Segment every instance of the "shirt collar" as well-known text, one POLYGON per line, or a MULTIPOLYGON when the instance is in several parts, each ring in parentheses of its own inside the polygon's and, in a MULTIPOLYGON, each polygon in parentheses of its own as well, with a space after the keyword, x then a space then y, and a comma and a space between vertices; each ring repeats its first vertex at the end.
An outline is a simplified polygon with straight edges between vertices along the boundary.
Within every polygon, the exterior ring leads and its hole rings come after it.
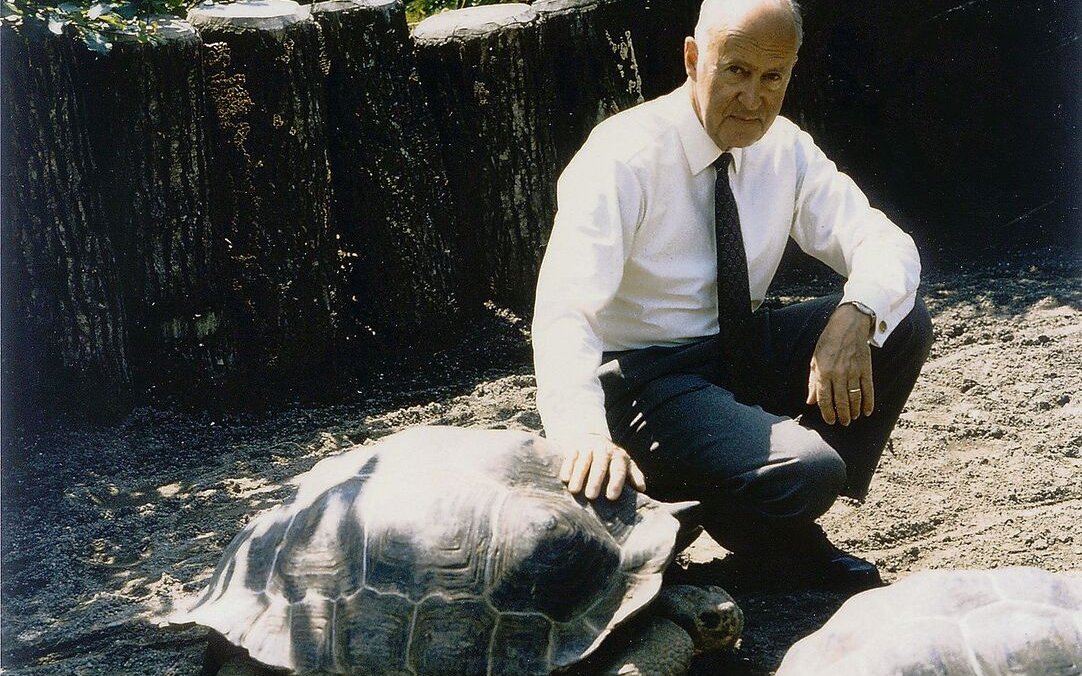
MULTIPOLYGON (((691 103, 690 82, 686 83, 671 94, 675 99, 674 104, 677 110, 677 128, 686 158, 693 175, 697 175, 711 165, 723 152, 709 136, 697 116, 691 103)), ((739 172, 744 148, 733 148, 728 150, 733 157, 732 165, 734 172, 739 172)))

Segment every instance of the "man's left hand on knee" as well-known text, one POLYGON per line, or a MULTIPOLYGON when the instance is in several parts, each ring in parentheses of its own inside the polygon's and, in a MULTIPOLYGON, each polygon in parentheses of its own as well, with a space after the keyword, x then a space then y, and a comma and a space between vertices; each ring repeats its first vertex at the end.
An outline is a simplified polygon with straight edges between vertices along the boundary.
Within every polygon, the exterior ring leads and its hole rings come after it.
POLYGON ((874 395, 870 346, 868 341, 875 320, 848 303, 838 307, 831 316, 818 341, 810 365, 807 405, 818 404, 823 420, 830 425, 839 422, 846 427, 862 415, 870 416, 874 409, 874 395))

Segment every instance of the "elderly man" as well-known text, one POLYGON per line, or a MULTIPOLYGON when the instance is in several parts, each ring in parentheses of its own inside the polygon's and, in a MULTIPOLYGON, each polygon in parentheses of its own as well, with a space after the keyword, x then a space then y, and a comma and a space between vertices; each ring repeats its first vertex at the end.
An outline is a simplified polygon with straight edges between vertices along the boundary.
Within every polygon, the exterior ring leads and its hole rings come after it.
POLYGON ((929 350, 932 325, 916 294, 921 266, 912 240, 885 217, 794 123, 778 115, 802 39, 800 9, 791 0, 704 0, 694 37, 684 40, 687 82, 676 91, 617 115, 598 125, 559 180, 557 217, 540 274, 533 329, 539 405, 546 433, 568 453, 561 474, 571 491, 614 499, 627 481, 661 499, 701 500, 703 527, 739 559, 782 569, 818 583, 857 589, 881 583, 875 565, 835 548, 815 522, 841 494, 863 499, 880 456, 929 350), (771 310, 760 307, 788 239, 847 278, 841 294, 771 310))

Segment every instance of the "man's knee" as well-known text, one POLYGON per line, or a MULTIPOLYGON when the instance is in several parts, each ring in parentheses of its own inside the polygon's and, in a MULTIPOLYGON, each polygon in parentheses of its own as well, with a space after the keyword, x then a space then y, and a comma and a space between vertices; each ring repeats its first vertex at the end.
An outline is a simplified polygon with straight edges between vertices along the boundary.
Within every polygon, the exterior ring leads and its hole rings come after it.
POLYGON ((847 480, 846 464, 836 451, 825 442, 820 435, 791 421, 774 426, 771 443, 786 451, 787 458, 776 464, 772 471, 776 491, 760 507, 766 515, 775 518, 808 520, 817 518, 827 511, 844 488, 847 480))
POLYGON ((917 296, 913 308, 903 321, 904 330, 898 333, 904 335, 904 346, 905 352, 923 363, 927 356, 934 341, 934 330, 929 312, 921 297, 917 296))
POLYGON ((836 500, 846 484, 846 464, 835 450, 820 439, 820 444, 812 451, 798 458, 794 480, 797 491, 795 506, 799 508, 799 517, 807 519, 815 519, 825 513, 836 500))

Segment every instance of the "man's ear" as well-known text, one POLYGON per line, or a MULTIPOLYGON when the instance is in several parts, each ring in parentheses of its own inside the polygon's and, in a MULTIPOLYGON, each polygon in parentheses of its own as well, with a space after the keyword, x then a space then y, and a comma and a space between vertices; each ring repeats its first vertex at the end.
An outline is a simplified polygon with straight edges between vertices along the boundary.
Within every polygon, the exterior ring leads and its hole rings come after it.
POLYGON ((696 80, 697 72, 698 48, 694 37, 689 36, 685 38, 684 47, 684 57, 685 69, 688 77, 692 80, 696 80))

